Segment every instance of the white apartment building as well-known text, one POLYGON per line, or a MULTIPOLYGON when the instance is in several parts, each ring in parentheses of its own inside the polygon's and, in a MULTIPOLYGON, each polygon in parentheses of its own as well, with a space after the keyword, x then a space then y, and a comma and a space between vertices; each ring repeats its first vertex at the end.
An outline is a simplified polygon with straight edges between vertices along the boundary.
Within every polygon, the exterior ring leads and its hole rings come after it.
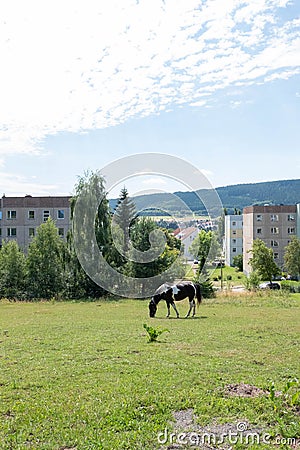
POLYGON ((225 264, 231 267, 233 264, 233 258, 238 255, 243 255, 243 215, 225 215, 225 235, 224 242, 225 264))

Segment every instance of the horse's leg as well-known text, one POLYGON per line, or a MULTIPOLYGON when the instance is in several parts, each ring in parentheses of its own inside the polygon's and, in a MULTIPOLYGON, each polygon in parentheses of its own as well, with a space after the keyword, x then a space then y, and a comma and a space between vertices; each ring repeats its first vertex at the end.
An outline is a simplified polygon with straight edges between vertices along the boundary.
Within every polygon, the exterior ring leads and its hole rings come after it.
POLYGON ((193 306, 193 313, 192 317, 194 317, 196 312, 196 303, 194 298, 192 302, 193 306))
POLYGON ((192 310, 193 308, 193 317, 195 314, 195 302, 193 298, 191 300, 189 297, 189 310, 186 316, 187 319, 189 317, 192 310))
POLYGON ((171 303, 171 304, 175 311, 177 316, 178 319, 179 317, 179 313, 174 302, 171 303))
POLYGON ((170 303, 167 301, 166 300, 167 308, 168 312, 166 317, 168 318, 170 315, 170 303))

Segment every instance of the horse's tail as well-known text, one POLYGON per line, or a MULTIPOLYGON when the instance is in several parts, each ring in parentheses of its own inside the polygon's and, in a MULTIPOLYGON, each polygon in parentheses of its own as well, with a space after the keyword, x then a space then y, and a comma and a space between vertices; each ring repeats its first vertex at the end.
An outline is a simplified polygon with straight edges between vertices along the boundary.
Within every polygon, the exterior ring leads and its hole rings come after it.
POLYGON ((195 283, 194 285, 195 287, 197 302, 198 305, 200 305, 202 300, 201 291, 199 283, 195 283))

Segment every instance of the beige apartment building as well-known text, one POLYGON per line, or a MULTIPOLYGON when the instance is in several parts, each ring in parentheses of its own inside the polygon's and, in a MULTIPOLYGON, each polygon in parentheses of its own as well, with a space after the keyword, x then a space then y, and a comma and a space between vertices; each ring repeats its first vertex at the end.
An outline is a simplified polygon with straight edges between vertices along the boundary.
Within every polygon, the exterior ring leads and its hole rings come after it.
POLYGON ((253 241, 258 238, 262 240, 267 246, 273 250, 274 254, 274 259, 279 267, 284 268, 284 258, 285 248, 289 243, 292 237, 296 235, 300 236, 300 204, 296 205, 281 205, 251 206, 244 208, 243 213, 243 264, 245 273, 249 274, 251 270, 249 263, 251 256, 249 252, 253 245, 253 241))
POLYGON ((47 221, 50 216, 53 219, 58 229, 58 233, 61 238, 65 239, 71 226, 70 209, 70 196, 34 197, 30 195, 23 197, 6 197, 4 194, 0 201, 0 246, 2 242, 14 239, 25 252, 36 233, 38 226, 47 221))

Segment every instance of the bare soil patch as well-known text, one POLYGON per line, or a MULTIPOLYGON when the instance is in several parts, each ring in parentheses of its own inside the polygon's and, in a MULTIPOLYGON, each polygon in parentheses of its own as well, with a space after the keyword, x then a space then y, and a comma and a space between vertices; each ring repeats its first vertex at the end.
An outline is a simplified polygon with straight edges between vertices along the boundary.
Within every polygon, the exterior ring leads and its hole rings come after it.
POLYGON ((234 423, 227 423, 223 424, 213 423, 206 426, 202 426, 198 424, 197 418, 194 413, 193 409, 183 410, 173 412, 174 422, 171 423, 172 431, 168 433, 166 446, 161 448, 161 450, 195 449, 208 450, 228 450, 232 448, 232 444, 226 443, 226 438, 233 434, 238 435, 242 433, 245 437, 249 434, 255 433, 260 434, 263 430, 253 427, 248 421, 244 420, 234 423))
POLYGON ((237 383, 239 384, 230 384, 225 387, 225 392, 228 396, 245 397, 257 397, 265 395, 267 395, 269 392, 252 385, 241 383, 237 383))

